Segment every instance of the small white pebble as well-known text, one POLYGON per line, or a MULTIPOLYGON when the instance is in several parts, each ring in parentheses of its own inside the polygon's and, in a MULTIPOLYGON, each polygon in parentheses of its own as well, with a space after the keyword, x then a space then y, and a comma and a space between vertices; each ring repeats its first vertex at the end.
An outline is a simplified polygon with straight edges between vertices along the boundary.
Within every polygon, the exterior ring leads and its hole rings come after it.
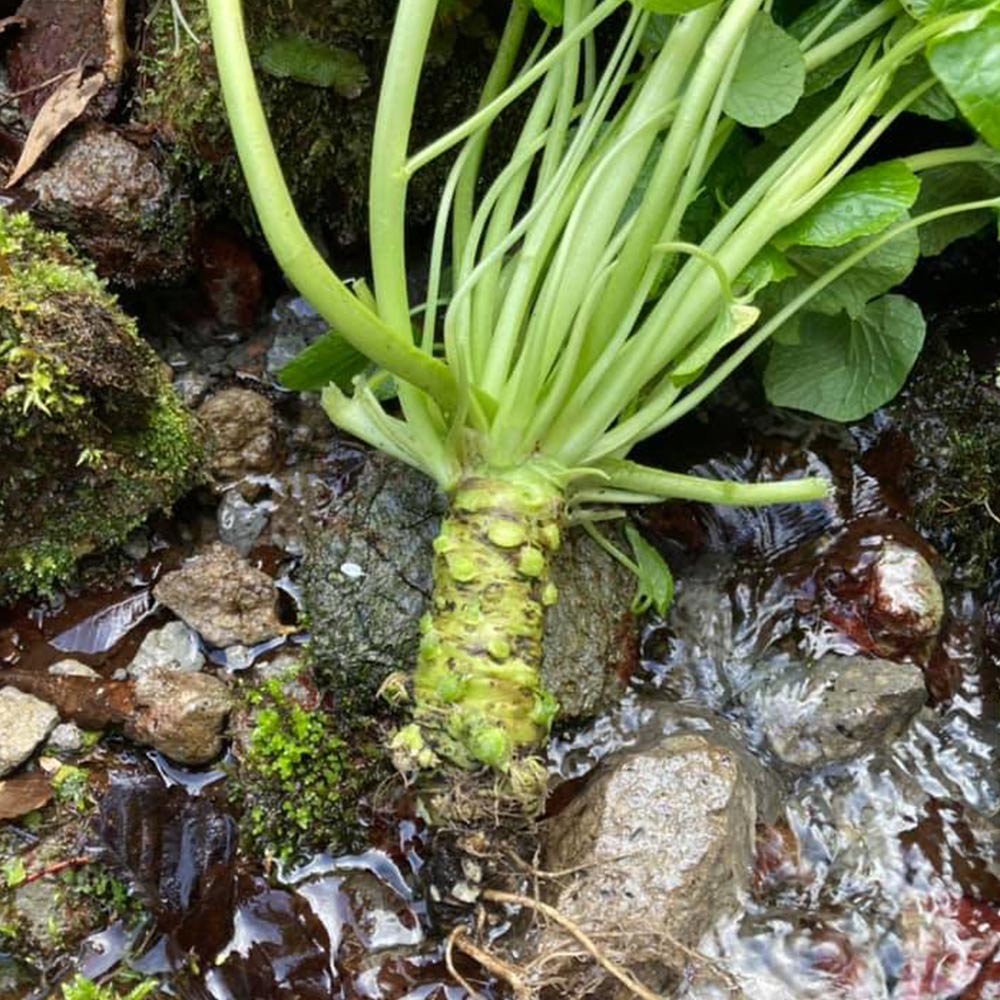
POLYGON ((350 579, 360 579, 364 574, 363 569, 357 564, 353 562, 343 562, 340 567, 340 572, 346 577, 350 579))

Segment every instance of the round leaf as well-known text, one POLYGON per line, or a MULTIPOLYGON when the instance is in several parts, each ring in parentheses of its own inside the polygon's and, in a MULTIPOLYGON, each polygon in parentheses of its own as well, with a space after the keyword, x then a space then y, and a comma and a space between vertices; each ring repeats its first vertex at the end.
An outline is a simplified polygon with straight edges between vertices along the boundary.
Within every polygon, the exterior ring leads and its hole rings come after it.
POLYGON ((800 325, 801 338, 798 343, 773 343, 764 376, 764 383, 769 401, 775 405, 803 410, 831 420, 848 421, 860 419, 891 400, 900 391, 923 343, 926 325, 918 305, 904 296, 887 295, 868 304, 858 316, 853 318, 844 313, 833 316, 805 314, 800 325))
POLYGON ((946 35, 931 44, 928 51, 928 60, 933 71, 968 121, 994 148, 1000 148, 1000 13, 992 12, 982 17, 972 30, 946 35))
POLYGON ((753 20, 724 105, 724 113, 744 125, 760 128, 775 123, 793 110, 804 91, 805 63, 798 42, 790 35, 775 24, 767 14, 760 12, 753 20))

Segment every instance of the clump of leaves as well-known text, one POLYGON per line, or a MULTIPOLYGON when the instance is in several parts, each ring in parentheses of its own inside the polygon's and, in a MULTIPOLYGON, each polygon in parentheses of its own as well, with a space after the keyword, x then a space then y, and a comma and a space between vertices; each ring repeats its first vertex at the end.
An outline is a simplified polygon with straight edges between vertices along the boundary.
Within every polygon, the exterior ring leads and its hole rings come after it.
POLYGON ((356 760, 343 739, 337 734, 332 716, 320 710, 309 711, 285 691, 283 679, 272 678, 246 695, 253 714, 253 726, 234 793, 245 807, 242 826, 249 849, 292 863, 313 852, 345 847, 345 838, 354 824, 356 799, 362 783, 356 760))

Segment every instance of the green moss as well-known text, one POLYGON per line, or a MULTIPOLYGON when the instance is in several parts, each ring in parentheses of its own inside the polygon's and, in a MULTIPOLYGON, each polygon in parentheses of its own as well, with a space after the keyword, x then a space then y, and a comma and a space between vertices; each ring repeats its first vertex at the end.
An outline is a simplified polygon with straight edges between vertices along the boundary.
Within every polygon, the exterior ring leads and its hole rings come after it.
POLYGON ((908 485, 918 529, 947 559, 956 578, 967 586, 980 586, 990 577, 989 568, 1000 549, 1000 523, 995 515, 1000 511, 1000 400, 992 373, 976 373, 965 354, 951 350, 940 340, 929 343, 899 403, 893 406, 914 450, 908 485))
POLYGON ((286 678, 268 680, 262 687, 248 692, 245 698, 252 712, 253 724, 237 780, 233 782, 233 798, 243 804, 242 831, 246 849, 258 855, 268 855, 290 864, 318 851, 346 849, 355 836, 357 799, 363 787, 374 779, 371 766, 359 767, 359 755, 364 761, 370 751, 352 741, 352 749, 337 732, 333 717, 321 710, 308 711, 285 692, 286 678))
POLYGON ((124 993, 120 992, 112 986, 98 984, 78 974, 72 981, 63 985, 62 990, 62 1000, 144 1000, 158 990, 158 983, 153 980, 144 980, 124 993))
MULTIPOLYGON (((333 5, 324 0, 250 0, 244 5, 248 34, 264 105, 281 162, 286 165, 291 194, 309 226, 329 232, 337 241, 357 241, 366 229, 368 164, 381 69, 395 12, 396 0, 355 0, 333 5), (324 75, 273 64, 275 47, 293 45, 307 53, 337 54, 338 72, 324 75)), ((215 72, 204 0, 179 0, 197 42, 177 26, 170 3, 158 5, 150 23, 140 71, 141 117, 172 140, 175 165, 199 182, 203 197, 226 212, 232 211, 250 229, 253 215, 232 147, 215 72)), ((472 4, 462 4, 440 17, 415 124, 414 147, 422 145, 449 123, 457 122, 472 110, 488 69, 496 33, 472 4)), ((441 161, 419 172, 410 185, 409 211, 412 221, 432 220, 447 164, 441 161)))
POLYGON ((197 425, 171 389, 157 357, 87 263, 78 258, 61 235, 37 231, 26 216, 0 212, 0 268, 5 273, 0 289, 0 451, 6 459, 5 475, 0 482, 0 528, 6 543, 0 555, 0 601, 30 591, 47 592, 68 578, 80 556, 117 544, 153 510, 169 506, 196 481, 204 452, 197 425))

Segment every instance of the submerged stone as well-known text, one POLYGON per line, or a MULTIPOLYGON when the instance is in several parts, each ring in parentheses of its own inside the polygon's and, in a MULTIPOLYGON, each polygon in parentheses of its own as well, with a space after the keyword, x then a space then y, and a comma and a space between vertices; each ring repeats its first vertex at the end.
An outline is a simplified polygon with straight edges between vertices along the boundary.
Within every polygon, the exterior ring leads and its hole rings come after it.
POLYGON ((5 461, 0 476, 0 602, 28 591, 48 591, 68 577, 81 556, 121 543, 151 511, 168 507, 199 478, 203 447, 195 420, 175 396, 159 361, 105 287, 61 235, 39 232, 24 215, 11 215, 0 209, 0 446, 5 461))
POLYGON ((922 671, 915 666, 878 659, 829 655, 811 665, 794 668, 754 691, 750 699, 750 708, 762 721, 763 731, 772 752, 782 761, 796 767, 813 767, 858 756, 898 736, 925 702, 927 695, 922 671))

